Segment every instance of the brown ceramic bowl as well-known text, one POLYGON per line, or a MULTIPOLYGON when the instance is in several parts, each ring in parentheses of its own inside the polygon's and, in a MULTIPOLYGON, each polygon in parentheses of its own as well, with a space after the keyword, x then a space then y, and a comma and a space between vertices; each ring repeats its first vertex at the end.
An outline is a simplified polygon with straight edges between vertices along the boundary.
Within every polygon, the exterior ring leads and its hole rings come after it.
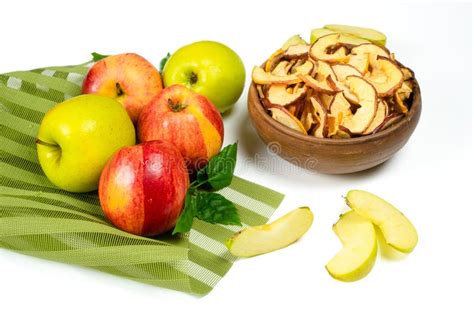
POLYGON ((260 102, 255 84, 251 84, 248 96, 248 109, 250 117, 257 132, 261 139, 268 145, 271 150, 290 162, 307 169, 330 174, 341 174, 352 173, 368 169, 385 162, 404 146, 417 126, 421 112, 421 95, 418 83, 415 78, 411 108, 406 116, 399 122, 376 134, 347 139, 326 139, 302 134, 272 119, 260 102))

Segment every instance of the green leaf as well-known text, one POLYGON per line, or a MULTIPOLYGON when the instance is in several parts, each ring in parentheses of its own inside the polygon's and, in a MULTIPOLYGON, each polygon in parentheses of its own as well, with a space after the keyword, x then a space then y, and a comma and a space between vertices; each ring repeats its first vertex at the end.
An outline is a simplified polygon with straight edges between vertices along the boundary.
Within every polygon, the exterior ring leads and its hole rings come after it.
POLYGON ((168 52, 166 56, 160 61, 160 64, 159 69, 160 73, 162 73, 165 66, 165 65, 171 56, 169 52, 168 52))
POLYGON ((186 194, 184 207, 172 233, 173 235, 177 233, 184 233, 190 231, 192 226, 193 220, 197 213, 197 207, 198 199, 195 194, 195 189, 189 189, 186 194))
POLYGON ((213 189, 219 190, 230 185, 235 167, 236 162, 237 150, 237 143, 226 146, 220 153, 212 158, 211 159, 206 167, 198 171, 197 178, 197 182, 200 184, 206 182, 210 184, 213 189))
POLYGON ((201 220, 214 224, 237 225, 242 226, 241 222, 240 217, 234 204, 223 196, 217 193, 201 191, 197 195, 198 200, 196 217, 201 220))
POLYGON ((94 52, 92 53, 91 54, 93 58, 93 61, 96 62, 105 58, 109 56, 110 55, 104 55, 94 52))

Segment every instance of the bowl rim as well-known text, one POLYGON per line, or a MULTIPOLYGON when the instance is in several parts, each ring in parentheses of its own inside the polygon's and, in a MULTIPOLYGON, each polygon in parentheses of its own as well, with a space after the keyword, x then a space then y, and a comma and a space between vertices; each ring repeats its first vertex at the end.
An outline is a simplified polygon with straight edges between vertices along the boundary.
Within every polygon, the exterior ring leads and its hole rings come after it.
POLYGON ((418 82, 414 76, 413 79, 414 85, 412 103, 410 109, 403 119, 394 125, 384 130, 374 134, 366 135, 354 138, 344 139, 320 138, 303 134, 288 127, 271 118, 266 111, 258 96, 256 85, 252 80, 249 91, 248 99, 248 103, 255 107, 258 113, 262 116, 264 116, 264 120, 275 129, 287 135, 300 140, 307 141, 317 144, 344 145, 353 144, 357 144, 370 141, 378 140, 385 137, 390 134, 394 133, 407 124, 421 112, 421 91, 418 82))

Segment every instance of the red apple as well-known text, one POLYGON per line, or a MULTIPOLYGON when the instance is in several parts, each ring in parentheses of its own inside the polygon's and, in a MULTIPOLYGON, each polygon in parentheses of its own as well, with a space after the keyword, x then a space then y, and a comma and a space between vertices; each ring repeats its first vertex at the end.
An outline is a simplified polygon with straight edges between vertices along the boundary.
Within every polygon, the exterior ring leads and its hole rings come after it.
POLYGON ((114 225, 123 230, 134 234, 146 236, 161 234, 173 228, 183 207, 186 193, 189 185, 189 178, 184 159, 179 152, 172 144, 160 141, 153 141, 123 148, 114 154, 107 163, 101 175, 99 186, 99 195, 101 207, 108 218, 114 225))
POLYGON ((205 97, 189 89, 182 85, 173 85, 162 90, 143 110, 139 118, 138 125, 138 137, 141 142, 153 140, 162 140, 171 142, 178 148, 185 159, 187 164, 190 169, 196 169, 205 165, 211 157, 219 153, 222 146, 224 129, 221 115, 214 105, 205 97))
POLYGON ((115 99, 121 103, 127 111, 132 121, 136 123, 140 113, 145 106, 162 90, 162 83, 159 71, 149 62, 145 58, 133 53, 124 53, 126 54, 113 55, 102 59, 92 66, 84 80, 82 90, 82 94, 96 94, 110 97, 115 99))

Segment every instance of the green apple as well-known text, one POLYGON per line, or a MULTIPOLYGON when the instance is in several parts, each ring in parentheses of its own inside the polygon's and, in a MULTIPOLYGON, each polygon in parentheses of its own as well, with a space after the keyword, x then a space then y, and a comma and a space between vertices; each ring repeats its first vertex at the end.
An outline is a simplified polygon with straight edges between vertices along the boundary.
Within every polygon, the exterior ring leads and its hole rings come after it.
POLYGON ((47 112, 41 123, 36 141, 37 145, 37 152, 40 164, 47 178, 55 185, 62 189, 72 192, 87 192, 97 189, 101 172, 107 161, 116 151, 123 147, 135 144, 135 133, 133 124, 123 106, 115 100, 107 97, 96 95, 82 95, 70 99, 56 105, 47 112))
POLYGON ((218 109, 222 113, 229 109, 236 103, 243 91, 245 80, 245 70, 243 62, 237 54, 230 48, 220 43, 212 41, 200 41, 185 46, 177 50, 169 59, 166 63, 163 72, 164 83, 166 87, 176 84, 180 84, 184 85, 198 93, 207 97, 218 109))
POLYGON ((349 211, 341 216, 337 223, 332 228, 342 243, 343 247, 329 262, 326 266, 326 268, 330 275, 336 279, 343 281, 356 281, 366 276, 371 270, 376 260, 378 243, 375 229, 371 221, 359 215, 354 211, 349 211))
POLYGON ((387 244, 397 250, 403 253, 410 253, 416 247, 418 240, 417 231, 411 222, 395 207, 383 199, 375 195, 365 191, 359 190, 350 190, 346 196, 346 202, 348 206, 354 210, 360 215, 365 217, 379 227, 384 237, 387 244))

